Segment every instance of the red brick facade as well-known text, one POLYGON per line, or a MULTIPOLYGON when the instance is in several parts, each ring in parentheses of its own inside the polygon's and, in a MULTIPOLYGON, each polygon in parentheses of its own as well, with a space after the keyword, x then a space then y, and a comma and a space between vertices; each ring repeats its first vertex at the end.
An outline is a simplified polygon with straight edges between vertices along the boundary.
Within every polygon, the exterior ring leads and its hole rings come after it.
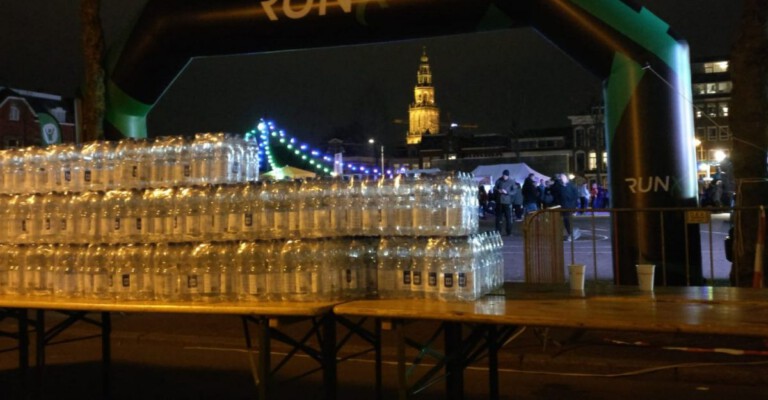
POLYGON ((57 101, 49 99, 40 100, 27 96, 19 95, 8 89, 1 89, 0 94, 0 149, 18 147, 39 146, 43 143, 36 109, 46 111, 41 104, 32 104, 36 102, 45 103, 49 107, 53 102, 56 107, 66 111, 66 116, 64 121, 59 120, 59 125, 61 129, 62 142, 75 142, 75 129, 73 107, 65 101, 57 101))

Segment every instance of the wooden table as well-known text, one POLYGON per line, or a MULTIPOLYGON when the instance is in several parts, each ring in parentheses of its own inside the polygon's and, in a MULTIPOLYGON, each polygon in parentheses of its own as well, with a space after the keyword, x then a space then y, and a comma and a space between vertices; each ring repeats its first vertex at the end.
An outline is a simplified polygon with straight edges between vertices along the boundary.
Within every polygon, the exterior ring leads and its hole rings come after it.
POLYGON ((21 359, 27 356, 26 339, 27 310, 34 310, 37 316, 32 323, 37 333, 35 342, 38 379, 42 379, 42 371, 45 364, 45 346, 60 333, 76 322, 81 321, 101 326, 104 396, 109 396, 109 367, 111 360, 110 342, 111 328, 110 312, 141 313, 168 313, 234 315, 242 318, 246 346, 249 350, 252 346, 249 323, 256 324, 259 351, 257 371, 259 398, 268 398, 271 369, 270 361, 271 340, 278 340, 306 353, 318 362, 322 368, 326 398, 333 399, 336 395, 336 329, 332 309, 340 301, 298 302, 182 302, 166 303, 151 301, 125 301, 90 299, 1 295, 0 308, 22 315, 19 322, 20 367, 24 373, 21 359), (293 339, 279 330, 282 319, 309 319, 313 321, 310 331, 299 340, 293 339), (45 327, 45 310, 66 313, 67 318, 49 329, 45 327), (308 342, 313 337, 320 338, 319 348, 312 347, 308 342), (94 313, 100 314, 100 320, 89 317, 94 313))
MULTIPOLYGON (((768 337, 768 291, 743 288, 719 287, 661 287, 652 292, 643 292, 634 287, 588 286, 584 292, 573 292, 565 285, 507 284, 500 295, 490 295, 474 302, 445 302, 416 299, 366 300, 353 301, 335 306, 334 313, 342 316, 373 317, 383 321, 391 321, 397 330, 403 320, 433 320, 442 322, 445 335, 446 356, 450 360, 445 363, 446 373, 454 378, 446 381, 448 397, 461 399, 463 390, 463 355, 467 354, 466 343, 462 343, 461 324, 476 324, 496 336, 496 327, 510 327, 527 326, 670 333, 706 334, 768 337)), ((491 397, 498 397, 496 353, 498 345, 492 336, 488 342, 491 397)), ((402 353, 402 335, 397 332, 399 374, 404 372, 402 353)), ((401 375, 400 398, 408 397, 407 384, 401 375)))

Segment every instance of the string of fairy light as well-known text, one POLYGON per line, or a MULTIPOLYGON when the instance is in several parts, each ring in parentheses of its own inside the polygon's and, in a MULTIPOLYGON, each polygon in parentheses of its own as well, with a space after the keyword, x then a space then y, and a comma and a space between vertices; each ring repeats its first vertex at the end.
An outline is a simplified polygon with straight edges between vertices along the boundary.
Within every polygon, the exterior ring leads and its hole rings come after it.
MULTIPOLYGON (((282 146, 300 160, 307 162, 314 170, 315 174, 336 176, 334 164, 341 161, 334 161, 334 157, 327 155, 305 143, 302 143, 294 137, 290 136, 283 130, 277 128, 274 122, 261 119, 255 129, 245 134, 248 138, 258 135, 259 158, 266 161, 271 170, 279 171, 283 166, 278 163, 274 154, 274 150, 276 146, 282 146)), ((343 165, 339 170, 345 169, 357 173, 379 175, 381 174, 378 168, 372 168, 364 166, 348 163, 343 165)))

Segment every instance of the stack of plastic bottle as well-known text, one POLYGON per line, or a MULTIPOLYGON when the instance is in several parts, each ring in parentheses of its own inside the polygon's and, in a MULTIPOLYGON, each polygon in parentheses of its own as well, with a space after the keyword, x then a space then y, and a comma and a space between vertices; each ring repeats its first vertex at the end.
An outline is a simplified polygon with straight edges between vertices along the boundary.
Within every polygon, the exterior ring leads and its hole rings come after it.
POLYGON ((117 143, 95 142, 79 147, 63 145, 0 152, 0 292, 15 294, 173 301, 281 300, 301 301, 372 296, 473 300, 503 284, 503 266, 500 237, 496 233, 479 234, 475 186, 468 174, 446 174, 413 178, 346 179, 326 178, 297 181, 257 182, 256 146, 226 134, 199 134, 192 140, 170 136, 147 142, 127 139, 117 143))

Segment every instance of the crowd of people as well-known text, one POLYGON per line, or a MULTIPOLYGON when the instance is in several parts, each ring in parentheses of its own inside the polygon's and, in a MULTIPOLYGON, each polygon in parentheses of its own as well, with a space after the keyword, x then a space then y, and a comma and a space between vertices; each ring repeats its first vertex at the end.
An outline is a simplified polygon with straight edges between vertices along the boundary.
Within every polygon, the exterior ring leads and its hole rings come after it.
POLYGON ((484 185, 479 185, 478 194, 481 218, 486 218, 489 213, 495 217, 495 228, 501 235, 511 235, 513 221, 522 221, 524 215, 542 209, 558 207, 570 210, 562 213, 564 226, 567 234, 566 240, 570 240, 573 235, 570 219, 574 209, 576 214, 582 214, 591 210, 607 208, 609 204, 608 191, 594 180, 589 181, 585 178, 571 179, 564 173, 557 173, 549 180, 539 179, 532 172, 521 184, 510 177, 508 170, 504 170, 501 177, 496 180, 488 192, 484 185))

